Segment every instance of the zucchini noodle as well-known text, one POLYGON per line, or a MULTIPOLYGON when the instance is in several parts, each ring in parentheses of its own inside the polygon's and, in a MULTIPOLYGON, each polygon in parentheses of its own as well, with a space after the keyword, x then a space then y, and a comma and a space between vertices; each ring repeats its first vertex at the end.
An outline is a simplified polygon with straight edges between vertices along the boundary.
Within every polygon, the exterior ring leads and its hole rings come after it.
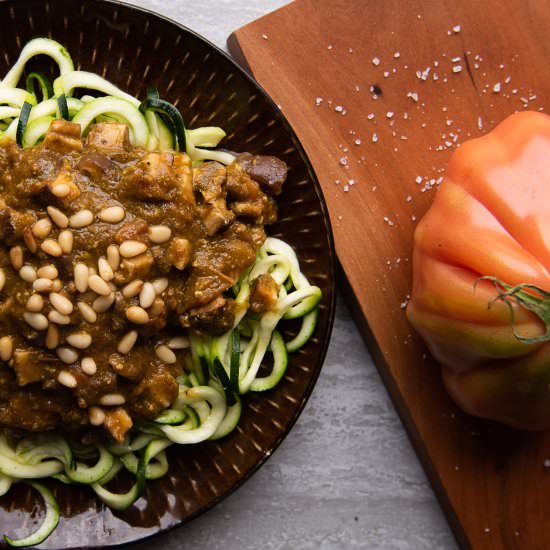
MULTIPOLYGON (((127 510, 143 493, 146 480, 158 479, 169 471, 166 448, 174 444, 184 445, 222 438, 234 430, 240 419, 243 394, 270 390, 280 382, 288 366, 288 354, 301 348, 314 333, 322 290, 310 284, 300 269, 296 254, 290 246, 281 240, 268 237, 258 251, 256 261, 231 290, 236 306, 235 323, 230 331, 218 337, 193 334, 180 337, 179 349, 184 355, 184 373, 178 377, 179 393, 175 401, 153 421, 138 420, 122 444, 113 442, 83 445, 76 438, 55 432, 28 435, 17 438, 6 430, 0 430, 0 496, 6 494, 12 485, 19 482, 26 483, 38 492, 44 502, 45 513, 41 526, 32 534, 20 539, 3 537, 7 544, 20 547, 39 544, 51 534, 59 522, 59 508, 50 489, 37 480, 53 478, 65 484, 89 486, 106 505, 117 510, 127 510), (279 287, 276 305, 259 317, 249 311, 252 284, 259 276, 268 273, 279 287), (126 493, 113 493, 108 484, 124 469, 135 477, 135 482, 126 493), (290 341, 286 343, 277 327, 282 319, 300 319, 301 327, 290 341)), ((98 75, 83 71, 75 71, 71 57, 61 44, 46 38, 38 38, 27 43, 18 60, 0 84, 0 142, 17 141, 24 147, 33 147, 43 140, 51 122, 64 115, 81 126, 84 135, 93 122, 108 120, 128 124, 131 144, 149 150, 173 150, 182 146, 195 164, 211 159, 229 165, 237 158, 232 153, 215 149, 226 133, 216 126, 186 130, 181 115, 174 106, 158 98, 158 91, 151 89, 146 100, 141 102, 98 75), (58 64, 60 75, 52 84, 40 73, 29 73, 26 89, 18 88, 28 60, 39 54, 51 57, 58 64), (73 96, 77 88, 91 91, 94 95, 73 96)))

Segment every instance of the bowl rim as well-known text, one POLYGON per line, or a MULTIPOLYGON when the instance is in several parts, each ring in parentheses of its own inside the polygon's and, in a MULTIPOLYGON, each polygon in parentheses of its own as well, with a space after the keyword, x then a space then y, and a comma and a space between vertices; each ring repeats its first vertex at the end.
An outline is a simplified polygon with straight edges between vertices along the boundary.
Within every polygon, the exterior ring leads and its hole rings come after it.
MULTIPOLYGON (((260 92, 264 99, 273 110, 286 131, 293 137, 295 147, 306 167, 310 178, 313 183, 326 229, 326 236, 328 243, 327 253, 329 266, 328 281, 332 291, 330 301, 326 304, 328 317, 327 336, 320 343, 320 351, 316 369, 312 373, 308 387, 294 414, 270 447, 251 469, 243 475, 225 492, 218 495, 205 505, 186 518, 179 519, 172 525, 158 528, 155 532, 141 535, 131 540, 109 543, 99 546, 67 546, 59 547, 60 550, 75 550, 80 547, 89 550, 98 550, 102 548, 121 548, 144 542, 182 527, 199 516, 210 510, 235 492, 258 471, 274 453, 293 428, 310 398, 325 361, 334 325, 336 302, 336 253, 332 226, 326 202, 318 179, 306 151, 284 113, 261 85, 229 54, 205 37, 183 24, 165 15, 144 7, 117 0, 85 0, 86 2, 100 5, 119 6, 132 11, 140 12, 151 18, 155 18, 174 26, 218 53, 256 89, 260 92)), ((4 4, 15 4, 18 0, 0 0, 4 4)))

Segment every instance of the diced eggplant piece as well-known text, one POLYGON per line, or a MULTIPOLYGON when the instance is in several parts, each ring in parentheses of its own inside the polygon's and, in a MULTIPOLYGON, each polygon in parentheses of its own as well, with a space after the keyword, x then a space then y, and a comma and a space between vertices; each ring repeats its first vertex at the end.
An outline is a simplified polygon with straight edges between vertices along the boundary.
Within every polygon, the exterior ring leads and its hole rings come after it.
POLYGON ((167 256, 168 262, 178 270, 183 270, 188 264, 190 260, 192 252, 192 246, 188 239, 177 237, 172 239, 168 247, 167 256))
POLYGON ((221 164, 217 162, 206 162, 193 169, 193 187, 195 191, 199 192, 207 203, 212 202, 222 196, 224 186, 226 178, 226 168, 221 164))
POLYGON ((263 191, 271 195, 276 195, 280 194, 282 190, 282 186, 286 179, 288 170, 286 163, 276 157, 270 156, 252 155, 249 153, 243 153, 237 158, 237 162, 241 165, 246 173, 256 181, 260 183, 263 191))
POLYGON ((42 351, 37 348, 32 349, 18 349, 13 352, 13 367, 16 377, 18 385, 21 386, 41 381, 50 376, 51 376, 51 367, 60 364, 59 360, 53 355, 42 351))
POLYGON ((116 163, 106 156, 96 152, 90 152, 84 155, 83 155, 77 166, 79 171, 95 181, 104 181, 108 179, 111 180, 116 172, 116 163))
POLYGON ((105 413, 104 428, 108 431, 115 441, 122 443, 126 435, 133 425, 133 421, 127 411, 123 407, 118 407, 114 410, 106 410, 105 413))
POLYGON ((235 215, 231 210, 227 209, 226 203, 224 199, 218 199, 210 205, 204 207, 202 221, 208 235, 212 236, 219 232, 223 228, 227 226, 235 219, 235 215))
POLYGON ((259 184, 250 177, 245 171, 239 162, 236 161, 227 167, 226 191, 230 198, 239 201, 256 199, 262 196, 259 184))
POLYGON ((98 123, 91 126, 87 139, 87 144, 88 148, 96 149, 106 151, 126 151, 130 149, 129 134, 129 130, 127 124, 115 123, 98 123))
POLYGON ((232 328, 235 319, 234 312, 234 303, 232 299, 227 299, 223 296, 219 296, 204 306, 190 310, 187 316, 186 323, 195 329, 205 331, 211 334, 218 335, 225 333, 232 328))
POLYGON ((257 314, 262 314, 274 309, 277 303, 278 299, 279 286, 269 273, 264 273, 254 280, 251 288, 250 303, 250 311, 257 314))
POLYGON ((116 271, 114 279, 116 284, 125 284, 136 279, 141 279, 147 276, 154 263, 154 259, 152 254, 149 250, 139 255, 132 258, 127 258, 123 259, 118 270, 116 271))
POLYGON ((80 124, 76 124, 62 119, 55 119, 50 125, 43 142, 43 147, 55 151, 64 153, 69 152, 80 152, 83 147, 81 136, 81 129, 80 124))

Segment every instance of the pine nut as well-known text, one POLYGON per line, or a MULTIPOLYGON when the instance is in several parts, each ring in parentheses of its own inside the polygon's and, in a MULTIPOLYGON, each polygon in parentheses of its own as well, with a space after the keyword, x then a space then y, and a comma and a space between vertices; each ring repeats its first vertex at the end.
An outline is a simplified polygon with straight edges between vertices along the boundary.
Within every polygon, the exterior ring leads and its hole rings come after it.
POLYGON ((55 310, 51 310, 48 314, 48 319, 53 323, 55 323, 59 325, 66 325, 70 324, 71 320, 70 316, 62 314, 59 311, 55 310))
POLYGON ((117 351, 122 354, 128 354, 131 350, 135 344, 137 339, 138 335, 137 331, 133 330, 124 335, 119 342, 117 347, 117 351))
POLYGON ((75 228, 81 228, 85 227, 89 225, 93 222, 94 218, 93 214, 90 210, 84 209, 73 215, 69 219, 69 223, 70 227, 75 228))
POLYGON ((124 404, 126 400, 122 394, 113 393, 115 394, 106 394, 102 396, 99 401, 102 405, 111 406, 115 406, 124 404))
POLYGON ((34 312, 24 312, 23 315, 24 320, 33 328, 38 331, 42 331, 47 329, 48 325, 49 325, 48 320, 43 314, 34 312))
POLYGON ((67 228, 69 224, 69 220, 65 214, 58 209, 52 206, 48 206, 47 211, 50 217, 55 224, 62 229, 67 228))
POLYGON ((53 282, 51 279, 45 278, 37 278, 33 283, 33 289, 37 292, 49 292, 53 290, 53 282))
POLYGON ((91 406, 88 411, 89 419, 91 425, 95 426, 99 426, 103 424, 105 419, 105 414, 101 408, 96 406, 91 406))
POLYGON ((126 240, 120 245, 119 250, 122 257, 127 258, 131 258, 139 255, 143 253, 147 250, 147 246, 143 243, 139 241, 133 240, 126 240))
POLYGON ((85 302, 80 301, 77 302, 77 306, 84 320, 88 322, 94 324, 97 320, 97 315, 93 308, 85 302))
POLYGON ((71 348, 63 347, 59 347, 56 349, 56 353, 60 360, 65 363, 70 364, 75 363, 78 359, 78 352, 71 348))
POLYGON ((133 323, 142 325, 148 323, 150 319, 148 314, 143 308, 136 306, 130 306, 126 311, 126 316, 129 321, 133 323))
POLYGON ((34 254, 37 250, 37 244, 34 236, 31 229, 27 226, 23 231, 23 239, 26 245, 30 252, 34 254))
POLYGON ((140 293, 139 298, 140 304, 142 308, 146 308, 150 307, 153 303, 156 297, 156 293, 154 287, 150 282, 146 282, 143 287, 140 293))
POLYGON ((64 183, 60 183, 53 186, 52 185, 51 191, 54 196, 61 198, 68 196, 70 192, 70 188, 68 184, 64 183))
POLYGON ((12 336, 5 336, 0 338, 0 359, 3 361, 9 361, 13 354, 13 350, 14 344, 12 336))
POLYGON ((27 311, 32 312, 39 312, 43 309, 44 303, 43 297, 39 294, 32 294, 27 301, 26 306, 27 311))
POLYGON ((165 303, 161 298, 157 297, 150 308, 148 310, 150 317, 153 318, 158 317, 162 313, 165 308, 165 303))
POLYGON ((111 290, 108 284, 98 275, 94 274, 88 278, 88 284, 89 288, 98 294, 103 296, 107 296, 111 294, 111 290))
POLYGON ((42 267, 37 270, 37 276, 40 278, 45 278, 53 280, 57 278, 58 276, 58 271, 56 267, 52 264, 48 264, 48 265, 42 267))
POLYGON ((124 209, 119 206, 110 206, 112 207, 107 207, 102 210, 99 215, 100 220, 109 223, 114 224, 118 223, 123 220, 126 214, 124 209))
POLYGON ((54 292, 49 294, 49 299, 53 307, 63 315, 70 315, 73 311, 73 305, 71 301, 64 296, 60 294, 54 292))
POLYGON ((93 301, 92 306, 95 311, 99 313, 103 313, 109 310, 109 308, 113 305, 115 298, 115 293, 111 293, 107 296, 99 296, 93 301))
POLYGON ((161 294, 165 291, 168 286, 169 282, 167 278, 159 278, 152 281, 152 284, 154 288, 157 295, 161 294))
POLYGON ((4 270, 0 268, 0 291, 4 288, 6 280, 5 274, 4 270))
POLYGON ((168 226, 164 225, 157 225, 149 228, 149 237, 152 242, 159 244, 167 242, 171 237, 171 230, 168 226))
POLYGON ((17 272, 22 268, 23 264, 23 251, 21 246, 18 245, 11 248, 9 252, 10 260, 13 267, 17 272))
POLYGON ((75 377, 70 373, 66 371, 61 371, 58 375, 57 379, 59 383, 69 388, 75 388, 77 385, 77 381, 75 377))
POLYGON ((81 367, 84 372, 89 375, 94 375, 97 371, 97 366, 95 360, 91 357, 84 357, 81 361, 81 367))
POLYGON ((111 281, 114 277, 113 269, 111 267, 108 261, 102 256, 98 261, 98 268, 99 276, 105 281, 111 281))
POLYGON ((46 336, 45 343, 47 348, 51 350, 56 349, 60 342, 60 335, 58 327, 54 324, 50 324, 46 336))
POLYGON ((42 218, 33 224, 31 229, 34 236, 40 239, 44 239, 48 236, 52 229, 52 225, 51 221, 47 218, 42 218))
POLYGON ((61 231, 58 237, 58 242, 64 254, 68 254, 72 253, 74 241, 74 237, 73 233, 69 230, 61 231))
POLYGON ((120 255, 118 247, 115 245, 109 245, 107 249, 107 260, 109 264, 113 271, 119 270, 120 262, 120 255))
POLYGON ((85 332, 80 332, 78 333, 74 333, 66 336, 66 341, 71 345, 76 348, 81 349, 86 349, 91 345, 92 341, 92 336, 85 332))
POLYGON ((80 293, 84 293, 88 288, 89 271, 87 266, 82 263, 77 263, 74 267, 74 277, 75 285, 77 289, 80 293))
POLYGON ((58 278, 57 278, 52 281, 53 284, 52 289, 54 292, 58 292, 62 290, 63 288, 63 282, 58 278))
POLYGON ((185 336, 179 336, 171 339, 166 342, 166 344, 169 348, 178 350, 183 349, 189 348, 190 344, 189 339, 185 336))
POLYGON ((29 265, 24 265, 26 266, 21 267, 19 271, 19 275, 25 282, 32 283, 37 279, 37 273, 34 267, 33 267, 29 265))
POLYGON ((164 345, 158 345, 155 349, 156 356, 163 362, 168 364, 172 364, 176 363, 177 359, 175 354, 168 346, 164 345))
POLYGON ((144 281, 138 279, 124 286, 122 290, 122 293, 125 298, 131 298, 137 296, 141 291, 144 285, 144 281))
POLYGON ((63 251, 59 243, 52 239, 47 239, 41 243, 41 247, 40 247, 43 252, 54 257, 59 257, 62 255, 63 251))

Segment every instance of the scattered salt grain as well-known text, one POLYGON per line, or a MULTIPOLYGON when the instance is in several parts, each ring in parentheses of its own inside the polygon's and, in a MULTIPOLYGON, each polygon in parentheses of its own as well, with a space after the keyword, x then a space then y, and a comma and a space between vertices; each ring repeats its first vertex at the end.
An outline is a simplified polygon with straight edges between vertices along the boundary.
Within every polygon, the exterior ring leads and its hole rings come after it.
POLYGON ((317 97, 315 100, 315 105, 318 107, 323 102, 323 98, 321 97, 317 97))
POLYGON ((374 57, 372 60, 373 65, 378 66, 380 63, 380 59, 378 57, 374 57))
POLYGON ((340 105, 338 105, 333 109, 337 112, 342 112, 344 110, 342 106, 340 105))
POLYGON ((261 37, 262 39, 267 40, 268 40, 268 35, 266 34, 262 34, 261 37))
POLYGON ((378 136, 375 132, 372 136, 372 142, 374 143, 378 142, 378 136))
POLYGON ((418 175, 417 177, 416 175, 415 181, 417 184, 421 184, 423 180, 422 176, 418 175))
POLYGON ((345 166, 349 165, 348 164, 348 158, 346 157, 341 157, 339 160, 340 165, 345 166))
POLYGON ((383 74, 385 78, 388 78, 390 75, 391 74, 387 71, 386 70, 383 74))
POLYGON ((499 93, 501 90, 501 84, 502 83, 498 82, 494 84, 493 88, 493 92, 495 93, 499 93))
POLYGON ((454 63, 460 62, 462 58, 459 56, 453 58, 450 60, 454 63))
POLYGON ((390 119, 394 116, 394 112, 390 111, 389 110, 386 114, 386 116, 389 120, 390 119))
POLYGON ((331 44, 330 43, 327 47, 328 50, 332 50, 333 49, 333 45, 331 44))
POLYGON ((395 52, 393 56, 393 57, 397 59, 398 58, 400 58, 400 52, 395 52))
POLYGON ((418 102, 419 97, 417 92, 408 92, 407 95, 407 97, 411 98, 414 102, 418 102))
POLYGON ((360 91, 360 89, 359 85, 356 85, 355 87, 355 91, 358 92, 360 91))
POLYGON ((459 34, 461 30, 461 26, 459 25, 455 25, 452 30, 454 31, 452 32, 459 34))
POLYGON ((370 120, 374 119, 375 115, 374 113, 370 113, 367 115, 367 119, 370 120))
POLYGON ((452 71, 454 73, 460 73, 462 70, 462 66, 460 65, 455 65, 457 66, 453 66, 452 71))
POLYGON ((357 139, 354 141, 355 145, 361 145, 361 143, 362 143, 360 139, 357 139))

